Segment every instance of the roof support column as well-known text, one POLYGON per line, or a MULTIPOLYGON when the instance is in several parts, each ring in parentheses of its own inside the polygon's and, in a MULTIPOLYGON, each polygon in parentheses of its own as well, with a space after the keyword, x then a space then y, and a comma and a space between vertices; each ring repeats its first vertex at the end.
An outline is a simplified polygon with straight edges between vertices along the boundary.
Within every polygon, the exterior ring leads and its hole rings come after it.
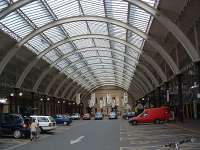
POLYGON ((180 74, 178 75, 177 75, 178 89, 178 99, 179 103, 178 108, 178 117, 179 121, 183 122, 184 121, 184 117, 183 114, 184 116, 183 112, 184 114, 183 106, 183 102, 182 87, 182 75, 180 74))
POLYGON ((156 103, 156 107, 160 107, 162 105, 161 100, 162 99, 161 96, 161 87, 157 87, 156 92, 157 90, 157 97, 156 101, 157 99, 156 103))

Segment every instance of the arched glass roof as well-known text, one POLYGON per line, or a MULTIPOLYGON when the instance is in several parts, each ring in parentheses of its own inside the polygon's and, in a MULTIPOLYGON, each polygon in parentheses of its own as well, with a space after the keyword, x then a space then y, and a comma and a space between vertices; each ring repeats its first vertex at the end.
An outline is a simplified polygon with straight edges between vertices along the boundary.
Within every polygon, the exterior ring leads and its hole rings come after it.
MULTIPOLYGON (((96 20, 77 20, 61 24, 48 28, 36 35, 28 39, 28 40, 24 45, 41 58, 45 60, 72 79, 76 80, 86 88, 93 88, 87 86, 96 85, 98 83, 108 82, 113 84, 118 83, 123 83, 128 91, 139 58, 142 51, 145 40, 139 35, 125 28, 125 27, 113 24, 109 19, 113 19, 125 23, 134 27, 145 33, 148 33, 153 17, 142 9, 127 2, 122 0, 33 0, 27 4, 13 11, 0 20, 0 29, 8 34, 20 43, 24 39, 30 34, 44 26, 52 23, 60 19, 71 18, 79 16, 88 16, 105 18, 109 21, 96 20), (134 49, 116 40, 115 41, 110 38, 104 38, 106 37, 113 37, 134 45, 134 49), (66 39, 67 42, 62 43, 46 52, 43 52, 53 45, 66 39), (87 38, 77 38, 83 35, 94 35, 87 38), (67 40, 74 37, 78 37, 73 40, 67 40), (97 35, 104 35, 101 38, 97 35)), ((1 13, 14 4, 25 0, 0 0, 0 13, 1 13)), ((157 7, 159 0, 141 0, 144 2, 153 7, 157 7)))

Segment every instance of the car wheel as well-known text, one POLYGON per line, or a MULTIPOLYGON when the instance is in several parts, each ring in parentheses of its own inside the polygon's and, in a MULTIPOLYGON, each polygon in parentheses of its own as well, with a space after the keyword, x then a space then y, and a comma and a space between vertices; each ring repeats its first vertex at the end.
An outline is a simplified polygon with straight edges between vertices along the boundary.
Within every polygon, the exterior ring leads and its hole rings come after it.
POLYGON ((156 119, 155 122, 155 124, 160 124, 160 120, 158 119, 156 119))
POLYGON ((19 139, 22 135, 21 136, 21 131, 19 130, 15 130, 13 134, 14 138, 19 139))
POLYGON ((132 125, 137 125, 137 121, 135 120, 133 120, 132 123, 132 125))

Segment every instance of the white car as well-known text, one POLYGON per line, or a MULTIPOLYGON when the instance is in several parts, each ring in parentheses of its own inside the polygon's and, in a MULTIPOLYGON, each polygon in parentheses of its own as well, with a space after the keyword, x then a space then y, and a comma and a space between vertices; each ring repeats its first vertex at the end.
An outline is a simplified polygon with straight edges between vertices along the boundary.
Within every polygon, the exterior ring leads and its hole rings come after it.
POLYGON ((72 119, 75 120, 80 120, 80 114, 78 113, 73 113, 71 116, 72 119))
POLYGON ((56 127, 56 123, 55 120, 50 116, 42 116, 32 115, 34 116, 29 116, 34 119, 35 119, 36 123, 38 123, 39 127, 42 133, 43 130, 44 131, 50 131, 56 129, 57 125, 56 127))

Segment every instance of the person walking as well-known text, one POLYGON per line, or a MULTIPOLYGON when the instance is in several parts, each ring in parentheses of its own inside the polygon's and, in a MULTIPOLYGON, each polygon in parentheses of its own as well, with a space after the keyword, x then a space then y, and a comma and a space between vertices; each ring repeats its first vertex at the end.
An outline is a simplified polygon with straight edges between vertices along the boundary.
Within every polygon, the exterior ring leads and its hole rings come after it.
POLYGON ((38 126, 35 120, 36 119, 32 119, 32 121, 30 127, 31 134, 30 138, 31 142, 32 140, 36 140, 37 138, 37 130, 38 126))

